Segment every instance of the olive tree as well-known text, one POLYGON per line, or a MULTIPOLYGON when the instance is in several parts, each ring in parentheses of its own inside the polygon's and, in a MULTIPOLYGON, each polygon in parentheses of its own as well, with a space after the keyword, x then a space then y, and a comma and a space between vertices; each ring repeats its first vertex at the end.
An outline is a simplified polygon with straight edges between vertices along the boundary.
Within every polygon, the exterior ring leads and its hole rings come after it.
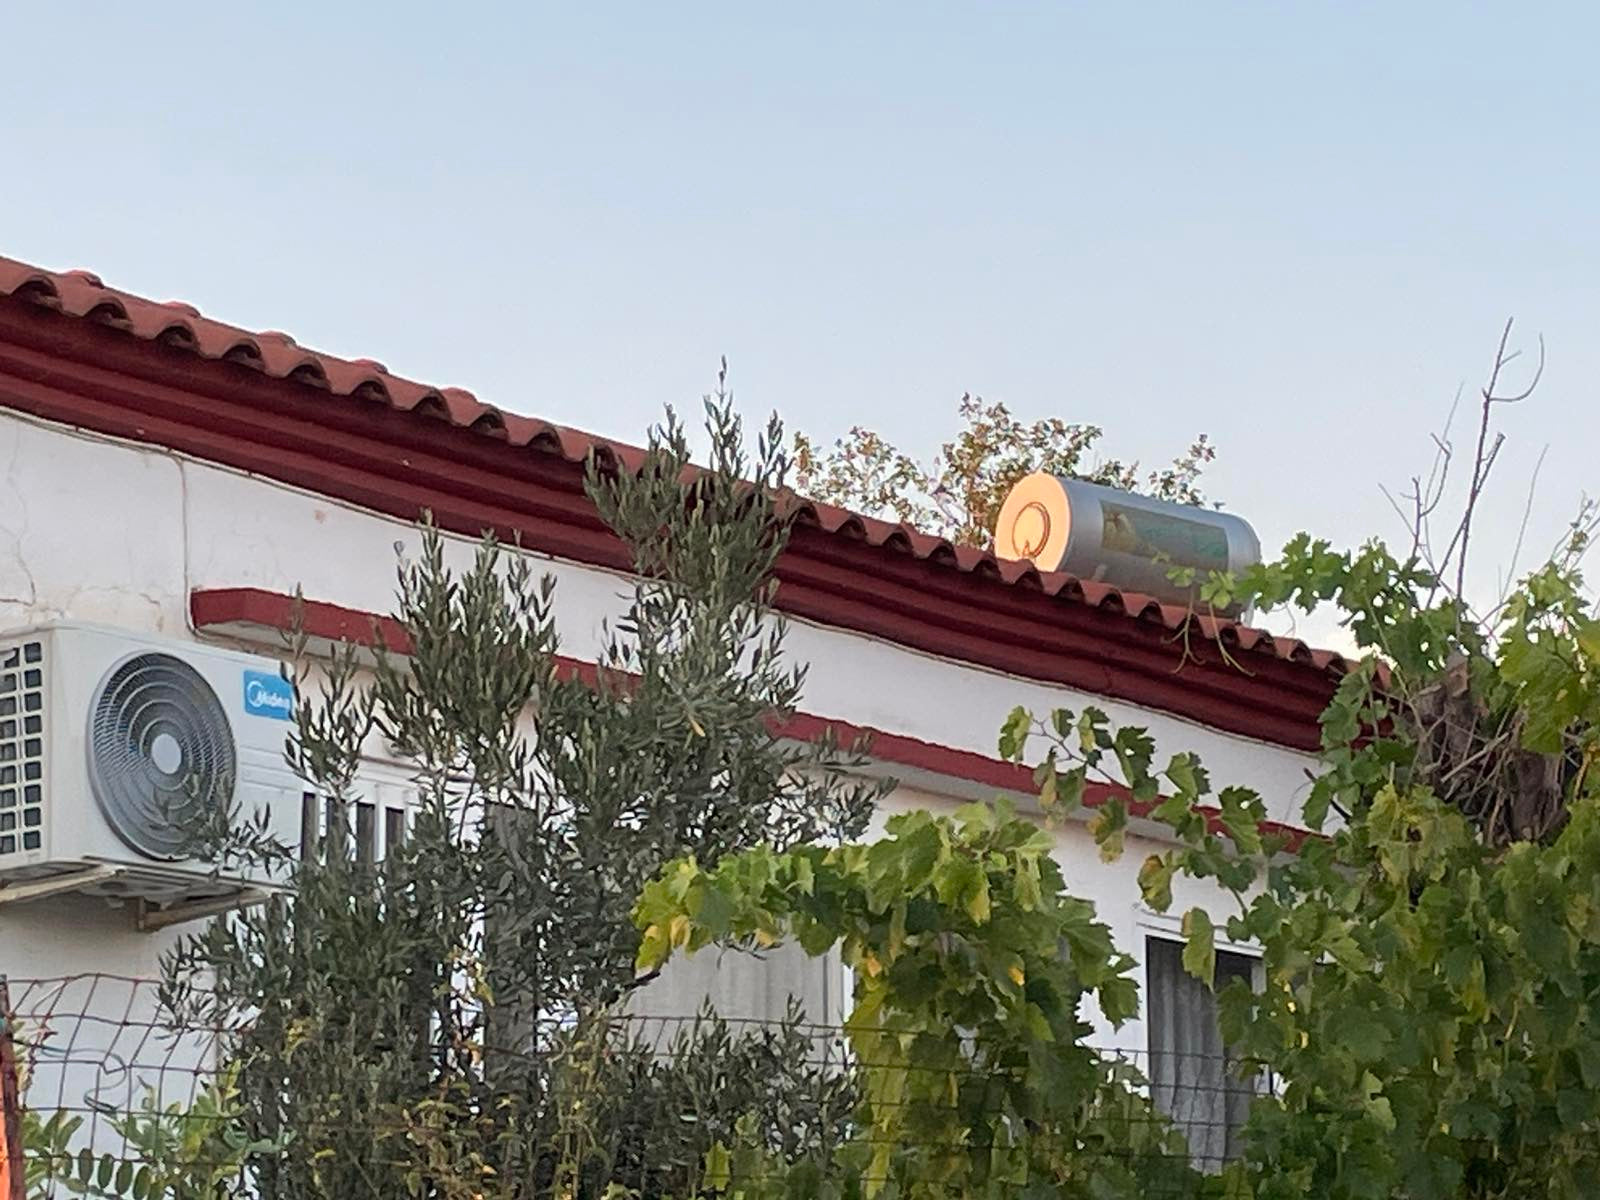
POLYGON ((594 670, 572 670, 562 657, 553 614, 559 589, 527 556, 486 536, 469 565, 453 567, 446 538, 425 527, 418 556, 399 563, 395 617, 410 644, 405 656, 350 645, 316 668, 301 662, 290 762, 329 801, 330 825, 315 852, 298 855, 238 827, 211 848, 216 856, 276 858, 290 874, 289 890, 183 941, 165 962, 165 997, 179 1020, 219 1028, 237 1081, 237 1116, 247 1137, 284 1148, 249 1164, 250 1181, 265 1196, 592 1195, 612 1184, 645 1193, 680 1184, 639 1164, 697 1163, 728 1107, 777 1115, 806 1108, 825 1129, 838 1083, 807 1063, 793 1026, 749 1043, 710 1018, 668 1048, 631 1045, 625 1002, 640 988, 631 908, 645 881, 682 854, 708 863, 760 843, 787 847, 861 831, 880 788, 855 779, 851 752, 828 743, 796 744, 776 732, 801 695, 806 671, 784 658, 784 625, 772 609, 772 568, 787 539, 778 500, 789 466, 775 420, 748 455, 740 423, 721 388, 707 404, 710 463, 691 467, 684 429, 670 413, 633 471, 588 464, 587 492, 634 562, 594 670), (352 851, 348 824, 373 747, 408 767, 417 799, 407 835, 378 862, 352 851), (725 1059, 742 1075, 737 1086, 706 1087, 725 1059), (659 1110, 677 1095, 684 1107, 667 1118, 659 1110))

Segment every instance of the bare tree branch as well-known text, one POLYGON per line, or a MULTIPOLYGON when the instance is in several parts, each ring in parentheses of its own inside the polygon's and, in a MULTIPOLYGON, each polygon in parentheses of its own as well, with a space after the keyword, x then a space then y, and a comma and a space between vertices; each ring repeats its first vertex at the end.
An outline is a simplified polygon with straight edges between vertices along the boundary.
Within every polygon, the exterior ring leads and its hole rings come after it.
POLYGON ((1460 520, 1445 552, 1435 567, 1436 574, 1442 579, 1454 559, 1456 577, 1453 595, 1459 606, 1465 606, 1465 579, 1472 524, 1476 508, 1504 439, 1502 434, 1497 434, 1491 444, 1489 438, 1493 409, 1496 404, 1516 404, 1530 396, 1542 377, 1546 361, 1543 338, 1539 337, 1539 361, 1528 384, 1517 393, 1502 395, 1498 392, 1502 374, 1518 353, 1507 349, 1515 319, 1508 319, 1503 328, 1487 383, 1481 390, 1480 419, 1467 497, 1460 520))

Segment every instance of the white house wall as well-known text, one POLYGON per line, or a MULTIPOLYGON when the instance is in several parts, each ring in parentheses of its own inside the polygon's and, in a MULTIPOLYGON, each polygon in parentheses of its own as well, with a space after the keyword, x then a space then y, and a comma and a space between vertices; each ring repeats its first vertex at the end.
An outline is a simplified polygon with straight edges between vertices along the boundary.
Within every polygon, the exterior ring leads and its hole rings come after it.
MULTIPOLYGON (((187 600, 193 589, 259 587, 372 612, 391 608, 397 547, 414 552, 419 540, 412 526, 273 483, 141 446, 124 444, 0 413, 0 629, 61 617, 192 639, 187 600)), ((1200 753, 1218 783, 1245 783, 1259 788, 1280 820, 1296 815, 1312 761, 1307 755, 1216 731, 1171 716, 938 658, 850 632, 791 621, 789 652, 811 666, 803 707, 807 712, 992 756, 999 725, 1017 703, 1040 710, 1098 704, 1117 721, 1147 725, 1162 756, 1186 748, 1200 753)), ((101 970, 149 974, 167 937, 134 933, 123 916, 77 901, 0 905, 0 971, 18 977, 101 970)), ((1094 899, 1124 946, 1137 950, 1142 930, 1135 874, 1144 852, 1132 844, 1122 863, 1103 865, 1081 826, 1057 831, 1059 856, 1074 892, 1094 899)), ((600 647, 600 622, 623 611, 624 576, 548 558, 543 565, 557 580, 556 620, 567 655, 592 660, 600 647)), ((920 780, 923 790, 901 788, 887 807, 948 804, 971 785, 953 786, 941 797, 937 781, 920 780)), ((475 549, 469 541, 450 538, 450 555, 464 565, 475 549)))
MULTIPOLYGON (((1185 749, 1198 751, 1218 782, 1252 785, 1268 800, 1273 818, 1292 822, 1303 803, 1309 756, 1222 732, 1177 717, 928 655, 856 633, 791 619, 787 647, 792 658, 811 664, 802 706, 807 712, 993 756, 1001 723, 1018 703, 1043 712, 1055 707, 1099 706, 1116 722, 1147 726, 1162 754, 1185 749)), ((299 585, 307 597, 366 611, 386 612, 392 609, 397 549, 415 555, 420 540, 414 526, 224 470, 191 463, 185 465, 190 588, 258 587, 284 593, 299 585)), ((535 555, 557 582, 555 618, 565 654, 591 662, 600 654, 602 621, 622 615, 629 580, 618 573, 535 555)), ((465 566, 476 547, 469 540, 449 538, 454 563, 465 566)))

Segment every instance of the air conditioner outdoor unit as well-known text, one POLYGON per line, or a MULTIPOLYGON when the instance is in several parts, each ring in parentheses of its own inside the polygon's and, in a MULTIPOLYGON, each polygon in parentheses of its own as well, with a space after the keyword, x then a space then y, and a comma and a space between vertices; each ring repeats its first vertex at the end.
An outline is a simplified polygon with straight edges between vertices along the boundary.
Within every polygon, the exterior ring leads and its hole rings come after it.
MULTIPOLYGON (((269 870, 220 867, 192 857, 194 832, 209 813, 227 810, 243 822, 267 813, 269 829, 287 847, 309 846, 330 827, 331 807, 290 770, 284 755, 294 696, 275 659, 82 625, 56 624, 0 636, 0 902, 71 890, 132 902, 157 925, 246 901, 286 882, 269 870)), ((351 830, 352 852, 378 857, 405 829, 409 792, 399 771, 377 767, 362 780, 355 812, 339 823, 351 830)))

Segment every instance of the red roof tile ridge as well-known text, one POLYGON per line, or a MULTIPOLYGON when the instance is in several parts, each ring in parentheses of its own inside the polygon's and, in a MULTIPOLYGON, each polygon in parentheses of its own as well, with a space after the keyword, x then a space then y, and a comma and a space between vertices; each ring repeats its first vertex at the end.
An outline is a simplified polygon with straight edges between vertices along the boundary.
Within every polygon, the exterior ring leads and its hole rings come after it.
POLYGON ((365 389, 378 391, 394 407, 408 412, 432 401, 444 407, 452 424, 518 431, 518 444, 529 444, 546 432, 563 449, 581 444, 584 450, 609 443, 604 439, 537 418, 517 415, 479 401, 469 390, 457 387, 436 387, 393 374, 383 363, 371 358, 346 358, 300 345, 291 334, 277 330, 250 330, 203 314, 196 306, 180 300, 158 301, 106 285, 99 275, 80 269, 56 273, 0 255, 0 294, 31 300, 69 316, 106 318, 108 311, 134 335, 145 340, 173 340, 170 335, 177 329, 179 347, 213 359, 224 359, 281 378, 290 378, 345 396, 365 389))
MULTIPOLYGON (((382 400, 395 409, 444 420, 455 426, 580 463, 593 451, 625 463, 638 461, 640 448, 534 417, 519 415, 483 402, 463 387, 434 387, 395 375, 374 358, 344 358, 300 346, 291 335, 277 331, 252 331, 211 318, 183 301, 156 301, 104 285, 99 275, 83 269, 53 272, 0 255, 0 294, 47 307, 67 316, 98 321, 148 341, 160 341, 205 358, 228 362, 340 396, 382 400)), ((1328 673, 1344 674, 1351 665, 1336 652, 1311 649, 1304 642, 1102 583, 1001 558, 988 551, 959 545, 906 524, 879 519, 828 503, 795 496, 790 501, 800 519, 829 533, 950 567, 964 574, 990 578, 1000 586, 1034 588, 1049 596, 1138 620, 1158 622, 1177 636, 1187 627, 1231 650, 1266 654, 1328 673)))

